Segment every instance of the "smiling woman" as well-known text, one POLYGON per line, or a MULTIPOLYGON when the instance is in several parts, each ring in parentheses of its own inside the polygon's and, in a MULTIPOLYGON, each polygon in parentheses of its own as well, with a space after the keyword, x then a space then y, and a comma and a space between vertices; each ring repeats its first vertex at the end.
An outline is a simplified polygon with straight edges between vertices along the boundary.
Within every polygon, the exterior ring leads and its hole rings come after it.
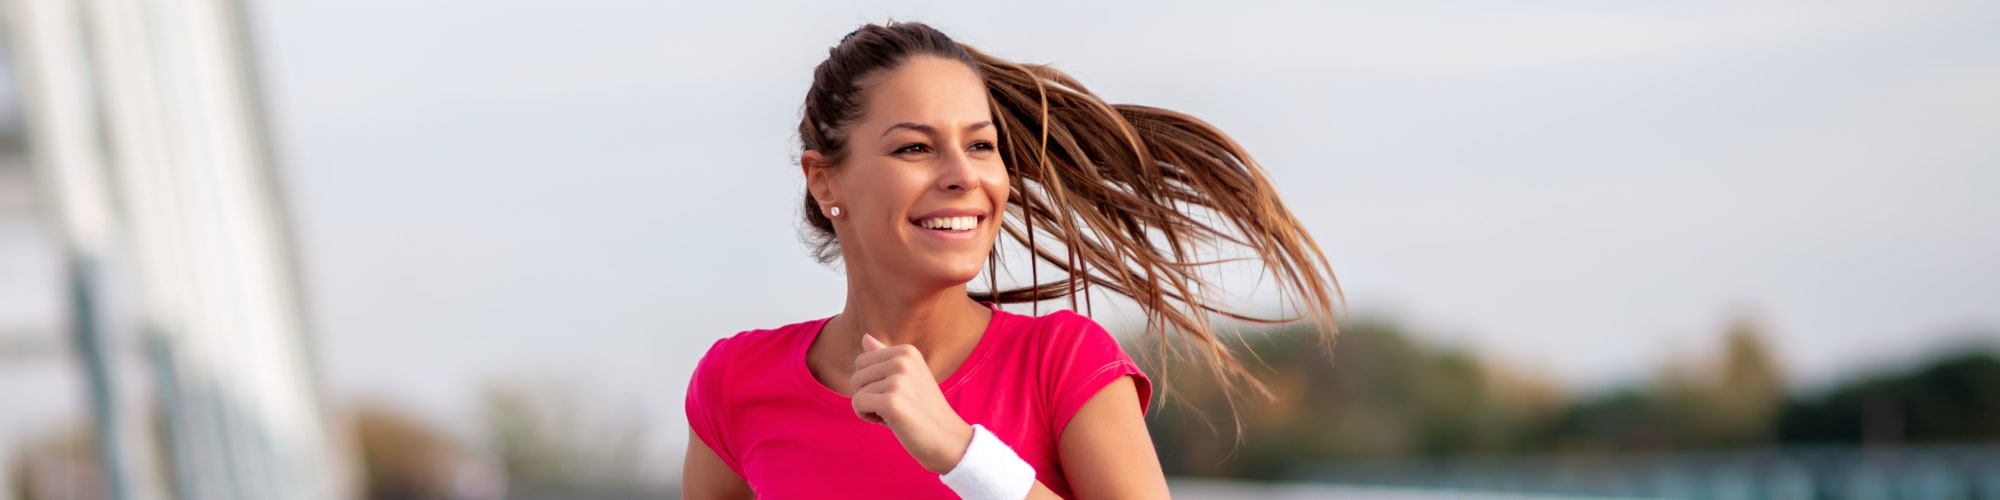
MULTIPOLYGON (((1255 383, 1212 333, 1211 314, 1256 321, 1208 300, 1200 260, 1210 247, 1239 247, 1255 254, 1270 274, 1315 319, 1330 319, 1340 292, 1321 251, 1277 197, 1263 171, 1227 135, 1192 117, 1152 107, 1106 104, 1070 77, 1045 66, 1021 65, 988 56, 920 23, 863 26, 843 39, 816 69, 799 128, 805 217, 822 263, 839 260, 847 277, 847 305, 838 315, 770 329, 746 331, 714 343, 695 371, 686 402, 692 435, 682 481, 686 498, 1161 498, 1169 493, 1143 419, 1152 389, 1150 380, 1098 323, 1069 311, 1023 317, 997 307, 1087 294, 1093 285, 1134 300, 1149 318, 1148 332, 1183 352, 1207 359, 1215 376, 1255 383), (1004 232, 1065 277, 1011 289, 967 290, 984 267, 993 275, 995 242, 1004 232)), ((1330 340, 1332 322, 1319 321, 1330 340)))

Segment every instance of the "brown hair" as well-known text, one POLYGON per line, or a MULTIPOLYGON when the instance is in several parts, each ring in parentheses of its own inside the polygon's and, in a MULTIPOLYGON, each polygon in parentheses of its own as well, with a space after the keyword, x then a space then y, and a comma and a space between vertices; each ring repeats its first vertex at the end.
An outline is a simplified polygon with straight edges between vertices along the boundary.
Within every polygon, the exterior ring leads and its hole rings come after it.
MULTIPOLYGON (((977 51, 922 23, 891 22, 885 26, 868 24, 847 35, 815 70, 799 129, 803 150, 819 151, 836 165, 845 156, 845 131, 862 116, 865 79, 894 68, 915 55, 931 55, 964 62, 984 78, 1012 190, 1002 227, 1006 234, 1066 276, 1043 283, 1032 265, 1030 286, 969 292, 974 298, 1004 303, 1034 303, 1068 296, 1073 310, 1080 290, 1087 305, 1092 284, 1134 300, 1147 315, 1147 332, 1156 335, 1159 356, 1192 354, 1203 359, 1221 381, 1239 380, 1268 395, 1215 333, 1209 314, 1260 324, 1290 321, 1254 317, 1217 306, 1205 292, 1216 287, 1200 271, 1231 249, 1252 251, 1289 298, 1300 299, 1303 311, 1318 324, 1329 346, 1336 332, 1333 314, 1341 291, 1320 248, 1278 197, 1272 183, 1244 149, 1216 128, 1191 116, 1160 108, 1104 102, 1071 77, 1045 65, 1020 65, 977 51)), ((816 257, 825 264, 840 255, 833 227, 808 192, 803 212, 816 257)))

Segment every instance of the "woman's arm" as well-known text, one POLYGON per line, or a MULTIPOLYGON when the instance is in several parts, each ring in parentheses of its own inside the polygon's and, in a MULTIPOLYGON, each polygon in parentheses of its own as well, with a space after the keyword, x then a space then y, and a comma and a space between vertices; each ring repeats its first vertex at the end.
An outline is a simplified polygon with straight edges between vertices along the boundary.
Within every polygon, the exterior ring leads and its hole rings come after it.
MULTIPOLYGON (((1110 383, 1087 401, 1072 418, 1059 438, 1058 449, 1064 473, 1076 498, 1086 500, 1115 499, 1169 499, 1170 493, 1140 406, 1134 395, 1137 391, 1133 378, 1128 376, 1110 383)), ((1038 485, 1037 491, 1029 498, 1056 498, 1038 485)))
MULTIPOLYGON (((863 354, 857 357, 857 370, 850 381, 858 388, 852 400, 856 416, 891 428, 904 448, 927 470, 946 475, 961 461, 973 432, 945 400, 921 354, 912 345, 886 346, 871 336, 864 336, 863 354)), ((1101 389, 1080 407, 1059 439, 1058 452, 1077 499, 1168 499, 1168 490, 1136 397, 1138 391, 1132 377, 1121 377, 1101 389)), ((1033 500, 1060 498, 1037 480, 1027 498, 1033 500)), ((734 477, 710 451, 707 458, 724 474, 734 477)), ((689 467, 693 468, 695 448, 691 441, 689 467)))
MULTIPOLYGON (((1128 499, 1165 499, 1171 497, 1139 404, 1133 396, 1137 390, 1132 378, 1127 376, 1108 384, 1084 404, 1072 418, 1059 439, 1058 452, 1075 500, 1128 499)), ((1061 498, 1037 480, 1027 500, 1052 500, 1061 498)))
POLYGON ((714 451, 690 431, 681 482, 682 498, 694 500, 742 500, 753 499, 755 495, 744 480, 728 467, 714 451))

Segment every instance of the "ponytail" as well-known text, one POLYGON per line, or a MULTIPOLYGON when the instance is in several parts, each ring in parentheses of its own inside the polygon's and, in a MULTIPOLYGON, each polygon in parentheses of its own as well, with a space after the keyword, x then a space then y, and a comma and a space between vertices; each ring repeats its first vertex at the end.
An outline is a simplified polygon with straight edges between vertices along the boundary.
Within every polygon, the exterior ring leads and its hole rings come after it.
POLYGON ((1073 78, 1048 66, 1015 64, 967 47, 985 79, 1000 135, 1000 152, 1009 168, 1012 192, 1004 232, 1067 276, 1044 283, 1031 269, 1031 286, 969 293, 1003 303, 1021 303, 1068 297, 1074 310, 1079 293, 1087 305, 1092 285, 1133 299, 1146 314, 1146 332, 1155 337, 1158 357, 1191 355, 1204 360, 1220 381, 1241 381, 1268 398, 1269 390, 1249 372, 1217 335, 1209 315, 1256 323, 1280 323, 1300 318, 1272 319, 1253 317, 1219 305, 1207 292, 1217 287, 1203 274, 1222 252, 1248 250, 1276 280, 1283 295, 1296 300, 1330 346, 1337 330, 1333 314, 1342 294, 1321 249, 1279 198, 1267 175, 1241 146, 1210 124, 1176 111, 1137 105, 1105 103, 1073 78))

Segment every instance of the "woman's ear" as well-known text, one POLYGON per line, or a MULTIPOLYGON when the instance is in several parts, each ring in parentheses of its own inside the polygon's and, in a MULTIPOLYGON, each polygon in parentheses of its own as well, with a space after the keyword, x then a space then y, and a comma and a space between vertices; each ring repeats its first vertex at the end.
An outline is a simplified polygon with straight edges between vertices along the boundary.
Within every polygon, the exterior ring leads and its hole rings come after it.
POLYGON ((802 153, 800 160, 802 172, 806 179, 808 193, 820 204, 823 215, 827 207, 833 206, 838 204, 832 180, 834 171, 833 166, 828 160, 827 156, 816 150, 807 150, 802 153))

